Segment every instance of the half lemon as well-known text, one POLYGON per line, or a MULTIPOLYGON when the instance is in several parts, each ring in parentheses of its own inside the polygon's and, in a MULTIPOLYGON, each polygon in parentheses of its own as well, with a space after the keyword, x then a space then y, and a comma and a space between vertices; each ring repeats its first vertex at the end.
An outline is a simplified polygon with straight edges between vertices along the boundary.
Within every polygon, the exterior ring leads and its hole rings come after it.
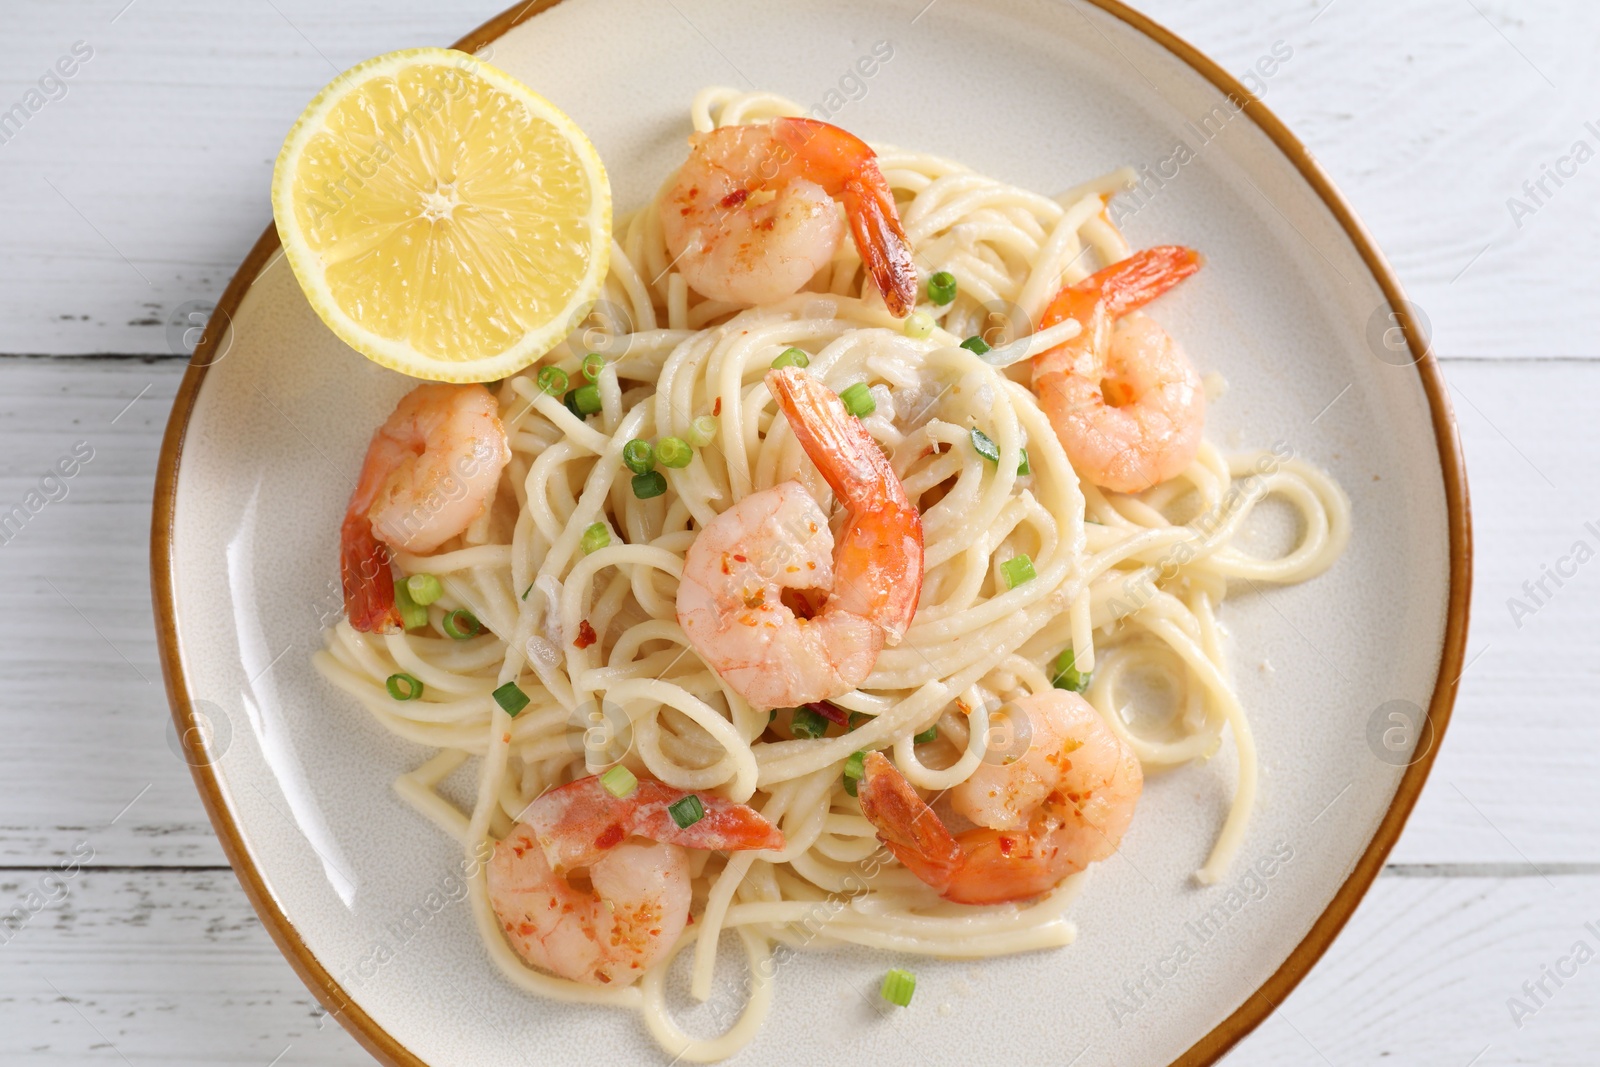
POLYGON ((288 261, 314 309, 342 341, 384 366, 421 378, 449 381, 484 381, 505 377, 531 364, 581 324, 595 302, 609 265, 612 202, 603 164, 583 132, 555 106, 504 72, 463 51, 427 48, 388 53, 345 71, 318 94, 289 133, 274 169, 272 196, 275 221, 288 261))

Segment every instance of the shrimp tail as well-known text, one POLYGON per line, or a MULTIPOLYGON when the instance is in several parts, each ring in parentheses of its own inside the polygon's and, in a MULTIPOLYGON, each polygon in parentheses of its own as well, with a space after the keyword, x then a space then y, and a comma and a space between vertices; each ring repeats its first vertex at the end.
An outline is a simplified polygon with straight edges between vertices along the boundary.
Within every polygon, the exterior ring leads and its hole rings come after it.
POLYGON ((836 583, 854 608, 880 626, 892 642, 898 642, 910 625, 920 594, 924 572, 924 540, 920 516, 884 451, 827 385, 796 367, 770 370, 765 378, 803 449, 849 513, 836 555, 836 583))
POLYGON ((711 793, 679 790, 653 779, 640 779, 634 792, 620 799, 609 792, 594 775, 560 787, 541 796, 524 812, 521 821, 532 827, 553 869, 564 870, 590 865, 603 853, 632 836, 703 850, 781 850, 785 845, 784 833, 749 806, 711 793), (687 827, 678 825, 669 807, 691 795, 697 797, 705 814, 687 827))
POLYGON ((855 244, 868 274, 884 298, 886 306, 894 317, 903 318, 915 307, 918 280, 909 244, 900 221, 893 196, 887 182, 874 165, 864 170, 858 178, 845 186, 842 196, 855 244))
POLYGON ((1085 295, 1098 298, 1099 308, 1110 321, 1143 307, 1200 269, 1204 259, 1196 250, 1181 246, 1158 246, 1137 251, 1127 258, 1061 290, 1046 309, 1041 319, 1041 328, 1052 326, 1068 318, 1079 318, 1075 312, 1085 295))
POLYGON ((354 630, 364 633, 392 633, 400 629, 402 619, 395 601, 394 587, 390 565, 390 552, 374 535, 370 521, 362 513, 346 515, 341 528, 340 561, 344 601, 347 616, 354 630))
POLYGON ((910 506, 902 484, 875 440, 826 384, 796 367, 784 367, 768 371, 765 381, 780 405, 799 443, 842 504, 852 510, 887 506, 901 508, 910 506))
POLYGON ((864 774, 858 786, 858 796, 863 814, 878 831, 878 837, 900 861, 922 881, 943 895, 949 889, 964 862, 964 854, 956 839, 910 784, 881 752, 871 752, 865 757, 864 774))
POLYGON ((837 127, 813 119, 785 118, 774 121, 773 130, 779 141, 798 156, 808 177, 820 181, 829 194, 842 199, 854 241, 868 275, 882 295, 891 314, 898 318, 907 315, 916 303, 917 277, 909 245, 890 186, 877 166, 875 154, 865 142, 837 127))

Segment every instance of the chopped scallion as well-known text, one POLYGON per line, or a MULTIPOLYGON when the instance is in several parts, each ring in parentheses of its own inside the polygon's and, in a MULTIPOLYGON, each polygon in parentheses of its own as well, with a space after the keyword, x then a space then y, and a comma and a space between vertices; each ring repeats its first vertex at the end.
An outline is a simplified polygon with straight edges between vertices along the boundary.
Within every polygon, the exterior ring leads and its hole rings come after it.
POLYGON ((693 420, 687 433, 687 440, 690 445, 697 448, 703 448, 710 444, 714 438, 718 427, 718 420, 712 415, 701 415, 693 420))
POLYGON ((592 384, 586 384, 573 389, 566 395, 565 402, 570 410, 581 420, 601 411, 602 405, 598 387, 592 384))
POLYGON ((465 640, 476 636, 484 632, 484 628, 478 619, 470 612, 464 609, 458 609, 445 615, 443 619, 443 627, 448 636, 457 640, 465 640))
POLYGON ((997 463, 999 458, 999 449, 995 442, 985 433, 979 429, 973 428, 970 432, 970 436, 974 449, 985 459, 997 463))
POLYGON ((513 680, 502 685, 493 691, 492 695, 497 704, 513 718, 530 703, 530 699, 513 680))
POLYGON ((689 794, 668 806, 669 813, 678 827, 685 829, 693 825, 702 819, 705 813, 703 805, 699 797, 693 794, 689 794))
POLYGON ((552 366, 546 366, 540 370, 537 376, 537 383, 541 391, 550 395, 558 395, 563 394, 567 391, 569 383, 568 375, 562 369, 552 366))
POLYGON ((853 731, 860 726, 872 720, 874 717, 863 713, 851 711, 848 715, 848 719, 847 730, 853 731))
POLYGON ((417 629, 428 625, 428 613, 426 608, 416 603, 410 593, 408 583, 404 580, 399 580, 394 583, 394 597, 396 608, 400 611, 402 627, 407 630, 417 629))
POLYGON ((408 577, 405 584, 412 600, 417 605, 425 607, 435 602, 443 593, 442 584, 435 575, 419 572, 408 577))
POLYGON ((659 471, 653 470, 647 473, 635 475, 632 479, 632 489, 637 499, 649 499, 665 494, 667 487, 666 477, 659 471))
POLYGON ((864 765, 865 751, 858 751, 851 754, 846 760, 843 768, 842 779, 842 784, 848 795, 854 797, 858 795, 859 780, 864 776, 864 765))
POLYGON ((805 351, 797 347, 790 347, 784 351, 772 361, 771 368, 776 369, 792 366, 799 368, 804 368, 808 366, 810 361, 809 356, 805 351))
POLYGON ((673 436, 661 438, 656 447, 656 454, 659 461, 663 466, 674 469, 680 469, 688 466, 693 457, 692 449, 683 439, 673 436))
POLYGON ((1059 655, 1053 665, 1052 685, 1056 688, 1082 693, 1087 689, 1091 675, 1080 673, 1076 668, 1074 651, 1069 647, 1059 655))
POLYGON ((915 976, 909 972, 901 969, 891 969, 885 976, 879 993, 884 1000, 901 1007, 907 1007, 912 999, 916 984, 915 976))
POLYGON ((957 295, 957 279, 949 271, 940 271, 931 275, 928 280, 927 289, 929 298, 934 304, 942 306, 951 303, 957 295))
POLYGON ((935 328, 935 321, 929 313, 922 311, 914 311, 906 317, 903 327, 904 334, 909 338, 920 340, 929 337, 935 328))
POLYGON ((407 701, 420 698, 424 689, 423 683, 411 675, 403 673, 397 673, 387 677, 385 685, 390 696, 397 701, 407 701))
POLYGON ((807 708, 797 708, 793 714, 791 726, 791 731, 796 738, 807 739, 813 739, 821 737, 825 734, 828 724, 828 719, 820 714, 807 708))
POLYGON ((582 370, 585 378, 591 382, 596 382, 599 378, 602 370, 606 364, 606 359, 601 353, 591 352, 586 355, 582 363, 582 370))
POLYGON ((1036 572, 1031 558, 1025 553, 1001 563, 1001 571, 1007 583, 1008 589, 1013 589, 1022 584, 1035 578, 1036 572))
POLYGON ((984 341, 982 337, 977 335, 968 338, 962 342, 960 347, 964 348, 980 356, 985 354, 991 350, 991 346, 984 341))
POLYGON ((913 741, 917 744, 922 744, 931 742, 937 740, 939 734, 937 722, 926 730, 914 735, 913 741))
POLYGON ((653 469, 655 462, 655 452, 650 443, 641 439, 632 439, 625 444, 622 451, 622 459, 625 466, 635 474, 644 474, 653 469))
POLYGON ((1031 474, 1031 468, 1026 448, 1021 448, 1020 453, 1017 474, 1019 477, 1031 474))
POLYGON ((639 784, 635 775, 625 766, 618 764, 599 776, 600 783, 607 792, 618 798, 625 798, 633 794, 639 784))
POLYGON ((611 541, 610 530, 604 522, 596 522, 587 527, 581 536, 580 546, 585 555, 590 554, 608 546, 611 541))
POLYGON ((871 394, 870 389, 865 382, 858 382, 843 390, 839 395, 841 400, 849 412, 859 418, 865 418, 876 410, 876 403, 871 394))

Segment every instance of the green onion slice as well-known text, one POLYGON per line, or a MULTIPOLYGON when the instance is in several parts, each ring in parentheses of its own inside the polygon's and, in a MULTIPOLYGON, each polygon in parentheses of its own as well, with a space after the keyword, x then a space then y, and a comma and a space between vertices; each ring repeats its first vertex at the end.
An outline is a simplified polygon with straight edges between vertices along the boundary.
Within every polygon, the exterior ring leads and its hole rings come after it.
POLYGON ((687 440, 690 445, 697 448, 703 448, 710 444, 717 432, 718 422, 716 416, 702 415, 693 420, 687 433, 687 440))
POLYGON ((606 359, 601 353, 591 352, 586 355, 582 363, 583 376, 590 382, 596 382, 606 364, 606 359))
POLYGON ((686 829, 701 820, 705 814, 703 805, 700 799, 695 794, 689 794, 668 806, 668 810, 677 826, 686 829))
POLYGON ((931 742, 937 740, 939 734, 937 722, 926 730, 914 735, 913 741, 917 744, 922 744, 931 742))
POLYGON ((1052 683, 1054 687, 1081 693, 1087 689, 1091 676, 1077 671, 1075 664, 1075 655, 1073 649, 1068 648, 1059 655, 1053 666, 1052 683))
POLYGON ((602 522, 596 522, 587 527, 581 536, 580 545, 583 552, 587 555, 606 547, 611 543, 610 529, 602 522))
POLYGON ((974 428, 970 431, 971 441, 975 450, 984 458, 992 462, 998 462, 999 456, 999 449, 995 442, 981 430, 974 428))
POLYGON ((537 376, 537 383, 540 390, 547 394, 554 395, 563 394, 567 391, 569 384, 568 376, 564 370, 554 366, 546 366, 540 370, 537 376))
POLYGON ((661 438, 656 447, 656 456, 663 466, 674 469, 680 469, 688 466, 693 457, 693 452, 688 443, 682 439, 674 436, 661 438))
POLYGON ((655 452, 650 443, 641 439, 632 439, 625 444, 622 451, 622 459, 625 466, 635 474, 644 474, 653 469, 655 462, 655 452))
POLYGON ((405 584, 412 601, 419 606, 425 607, 435 602, 443 593, 442 584, 435 575, 419 572, 408 577, 405 584))
POLYGON ((633 794, 639 784, 635 775, 625 766, 618 764, 599 776, 600 784, 613 796, 619 798, 625 798, 633 794))
POLYGON ((632 489, 637 499, 650 499, 664 494, 667 489, 667 482, 665 476, 659 471, 653 470, 647 473, 635 475, 632 479, 632 489))
POLYGON ((410 630, 425 627, 428 623, 428 613, 426 608, 416 603, 409 590, 409 586, 407 580, 397 580, 394 584, 394 598, 396 606, 400 613, 403 629, 410 630))
POLYGON ((876 402, 872 396, 869 388, 865 382, 858 382, 848 387, 839 394, 841 400, 852 415, 862 419, 876 411, 876 402))
POLYGON ((885 976, 880 989, 880 994, 884 1000, 904 1008, 910 1004, 915 990, 916 980, 914 974, 901 969, 891 969, 885 976))
POLYGON ((513 718, 530 703, 530 699, 513 680, 504 684, 493 691, 493 697, 497 704, 513 718))
POLYGON ((1036 572, 1031 558, 1025 553, 1001 563, 1001 571, 1007 583, 1008 589, 1013 589, 1022 584, 1035 578, 1036 572))
POLYGON ((396 673, 386 679, 385 686, 390 696, 397 701, 407 701, 420 698, 424 690, 424 686, 421 681, 406 673, 396 673))
POLYGON ((821 737, 825 734, 829 722, 823 715, 808 708, 802 708, 795 709, 792 719, 791 730, 795 737, 805 739, 813 739, 821 737))
POLYGON ((908 315, 904 322, 903 331, 906 336, 913 339, 924 339, 930 336, 935 326, 935 321, 929 313, 918 310, 908 315))
POLYGON ((1031 468, 1026 448, 1021 448, 1020 451, 1017 473, 1019 477, 1031 474, 1031 468))
POLYGON ((598 387, 592 384, 587 384, 578 387, 573 392, 574 403, 583 418, 598 413, 603 408, 598 387))
POLYGON ((484 632, 484 628, 480 621, 470 612, 464 609, 458 609, 445 615, 443 621, 443 627, 448 636, 457 640, 465 640, 476 636, 484 632))
POLYGON ((954 275, 947 271, 939 271, 930 276, 927 285, 927 290, 929 298, 934 304, 942 306, 951 303, 957 295, 957 280, 954 275))
POLYGON ((975 335, 968 338, 961 343, 961 347, 981 356, 985 354, 991 350, 991 346, 985 342, 981 336, 975 335))
POLYGON ((799 368, 804 368, 808 366, 810 361, 809 356, 805 351, 797 347, 790 347, 784 351, 772 361, 771 368, 776 369, 792 366, 799 368))

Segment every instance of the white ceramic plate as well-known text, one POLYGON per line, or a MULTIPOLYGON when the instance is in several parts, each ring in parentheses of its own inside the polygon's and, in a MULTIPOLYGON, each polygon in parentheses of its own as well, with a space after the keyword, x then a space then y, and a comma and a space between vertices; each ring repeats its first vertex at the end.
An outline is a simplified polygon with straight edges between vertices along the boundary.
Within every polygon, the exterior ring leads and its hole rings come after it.
MULTIPOLYGON (((1401 295, 1379 256, 1303 149, 1257 101, 1236 114, 1237 83, 1167 32, 1118 6, 1024 0, 782 3, 771 0, 570 0, 509 12, 463 41, 550 98, 587 130, 607 163, 619 210, 637 206, 683 156, 690 96, 708 82, 772 88, 868 138, 940 153, 1031 189, 1052 193, 1126 162, 1155 174, 1125 231, 1134 246, 1179 242, 1204 250, 1208 268, 1162 302, 1161 321, 1230 386, 1207 429, 1224 447, 1285 443, 1336 475, 1354 500, 1351 548, 1331 573, 1298 587, 1232 596, 1225 606, 1238 684, 1260 744, 1263 787, 1247 840, 1229 883, 1201 889, 1190 878, 1210 847, 1232 788, 1232 754, 1151 780, 1120 856, 1096 869, 1073 913, 1081 935, 1069 949, 975 963, 910 960, 920 979, 913 1009, 883 1018, 869 997, 885 967, 909 961, 863 951, 805 954, 783 965, 773 1017, 742 1063, 832 1062, 1161 1064, 1210 1062, 1271 1010, 1320 955, 1381 865, 1420 787, 1448 714, 1466 623, 1469 546, 1465 490, 1446 401, 1424 340, 1393 314, 1401 295), (882 41, 893 53, 864 77, 857 62, 882 41)), ((455 878, 458 848, 396 800, 389 783, 428 754, 389 735, 308 667, 321 624, 338 615, 337 526, 369 433, 412 382, 356 356, 325 329, 302 297, 269 229, 227 293, 173 411, 158 485, 152 562, 167 678, 180 728, 210 732, 209 756, 194 747, 196 777, 230 857, 269 929, 315 992, 386 1063, 453 1065, 664 1061, 633 1015, 534 1000, 503 981, 482 953, 455 878)), ((1258 86, 1287 61, 1279 50, 1255 70, 1258 86)))

